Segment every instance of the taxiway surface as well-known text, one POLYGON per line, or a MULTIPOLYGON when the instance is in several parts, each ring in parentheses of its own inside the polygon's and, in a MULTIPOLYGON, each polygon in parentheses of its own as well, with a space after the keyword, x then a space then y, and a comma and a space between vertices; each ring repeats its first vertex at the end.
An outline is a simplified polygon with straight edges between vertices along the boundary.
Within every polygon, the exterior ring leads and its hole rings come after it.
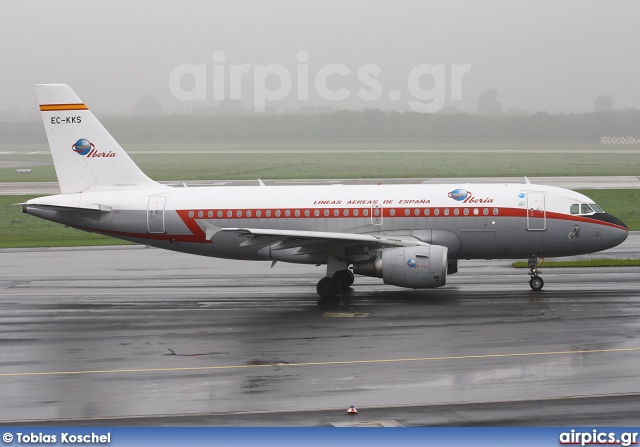
MULTIPOLYGON (((510 261, 462 261, 459 273, 450 277, 445 288, 413 291, 383 285, 380 279, 359 277, 339 309, 329 312, 317 309, 315 285, 324 272, 321 267, 289 265, 219 260, 132 246, 111 248, 0 250, 0 418, 5 424, 228 425, 568 425, 638 425, 640 396, 640 268, 580 269, 542 269, 546 287, 540 293, 529 290, 527 271, 510 268, 510 261), (352 404, 361 411, 349 419, 345 411, 352 404)), ((640 236, 636 233, 606 256, 639 256, 640 236)))

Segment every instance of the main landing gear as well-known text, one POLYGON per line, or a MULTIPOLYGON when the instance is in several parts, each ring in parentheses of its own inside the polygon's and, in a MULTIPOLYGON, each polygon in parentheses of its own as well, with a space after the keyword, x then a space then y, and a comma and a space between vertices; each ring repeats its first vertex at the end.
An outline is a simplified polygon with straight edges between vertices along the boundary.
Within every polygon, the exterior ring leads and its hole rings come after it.
POLYGON ((342 289, 346 289, 354 283, 354 275, 348 268, 348 263, 345 261, 340 261, 334 258, 329 258, 327 265, 327 275, 319 281, 317 285, 317 292, 320 297, 318 304, 321 308, 336 308, 340 303, 340 298, 337 293, 342 289))
POLYGON ((528 259, 529 274, 531 278, 529 284, 532 290, 537 291, 541 290, 544 285, 544 281, 539 275, 540 272, 539 269, 540 264, 543 262, 544 258, 540 258, 533 256, 528 259))

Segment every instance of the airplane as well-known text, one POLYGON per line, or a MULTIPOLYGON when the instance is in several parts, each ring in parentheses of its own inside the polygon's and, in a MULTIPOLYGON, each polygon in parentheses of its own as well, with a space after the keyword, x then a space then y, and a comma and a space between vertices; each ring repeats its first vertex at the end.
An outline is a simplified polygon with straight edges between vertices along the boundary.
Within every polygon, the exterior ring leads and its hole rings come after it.
POLYGON ((544 287, 538 266, 544 258, 577 255, 596 252, 616 246, 628 237, 628 228, 621 220, 605 212, 588 197, 568 189, 532 184, 527 179, 521 184, 302 185, 286 186, 267 186, 261 181, 255 186, 174 187, 157 183, 145 175, 74 92, 65 84, 36 84, 36 92, 60 188, 62 194, 31 199, 21 204, 25 213, 78 229, 177 252, 231 259, 293 263, 326 265, 325 275, 319 281, 316 288, 321 306, 334 307, 340 303, 340 290, 353 286, 354 274, 382 278, 385 284, 416 289, 436 288, 446 285, 448 275, 457 273, 459 259, 529 259, 530 288, 536 292, 544 287))

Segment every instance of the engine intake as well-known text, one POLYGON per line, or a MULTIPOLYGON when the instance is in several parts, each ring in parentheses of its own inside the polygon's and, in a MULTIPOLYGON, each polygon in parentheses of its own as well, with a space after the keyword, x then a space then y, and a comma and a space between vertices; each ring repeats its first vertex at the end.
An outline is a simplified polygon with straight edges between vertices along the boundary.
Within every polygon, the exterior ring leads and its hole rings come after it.
POLYGON ((448 265, 447 256, 448 251, 447 247, 436 245, 391 248, 382 250, 382 257, 354 263, 352 271, 356 274, 383 278, 384 283, 413 289, 442 287, 446 284, 447 270, 448 265))

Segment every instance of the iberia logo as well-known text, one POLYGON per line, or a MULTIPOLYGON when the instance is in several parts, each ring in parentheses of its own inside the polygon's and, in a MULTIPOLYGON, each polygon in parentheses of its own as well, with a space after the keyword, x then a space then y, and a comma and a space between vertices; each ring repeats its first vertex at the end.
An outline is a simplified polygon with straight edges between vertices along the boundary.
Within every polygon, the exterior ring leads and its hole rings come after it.
POLYGON ((86 155, 93 149, 95 149, 95 145, 88 140, 86 139, 79 139, 72 147, 75 152, 82 156, 86 155))
POLYGON ((448 193, 448 197, 453 199, 457 201, 462 201, 472 194, 471 193, 463 189, 456 189, 448 193))
POLYGON ((406 264, 409 268, 414 269, 424 269, 428 268, 428 266, 420 265, 415 259, 411 258, 406 261, 406 264))
POLYGON ((81 138, 74 144, 72 146, 73 151, 82 156, 93 157, 93 158, 97 157, 104 158, 102 157, 110 158, 114 158, 117 154, 111 151, 107 152, 101 152, 96 150, 95 145, 85 138, 81 138))
POLYGON ((488 197, 474 197, 472 193, 466 190, 462 189, 456 189, 448 193, 448 197, 455 200, 459 202, 476 204, 477 203, 493 203, 495 199, 488 197))

